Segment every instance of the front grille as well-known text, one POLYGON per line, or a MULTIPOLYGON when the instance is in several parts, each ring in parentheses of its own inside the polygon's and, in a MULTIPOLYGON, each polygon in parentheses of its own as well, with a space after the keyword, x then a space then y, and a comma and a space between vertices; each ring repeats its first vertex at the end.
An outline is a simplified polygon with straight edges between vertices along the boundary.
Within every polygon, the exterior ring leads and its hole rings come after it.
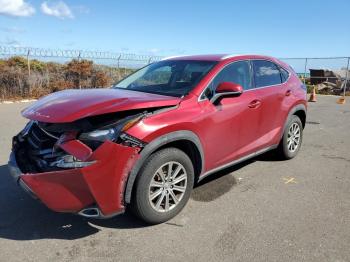
POLYGON ((52 149, 57 140, 51 136, 50 136, 39 127, 38 124, 34 123, 28 134, 27 139, 33 151, 39 150, 43 150, 52 149))
POLYGON ((65 153, 61 150, 54 147, 60 134, 55 134, 53 135, 39 127, 38 123, 33 122, 26 132, 21 132, 18 136, 14 137, 14 147, 18 164, 22 172, 26 173, 33 172, 43 172, 57 170, 57 167, 53 167, 49 164, 57 160, 57 158, 63 156, 65 153))

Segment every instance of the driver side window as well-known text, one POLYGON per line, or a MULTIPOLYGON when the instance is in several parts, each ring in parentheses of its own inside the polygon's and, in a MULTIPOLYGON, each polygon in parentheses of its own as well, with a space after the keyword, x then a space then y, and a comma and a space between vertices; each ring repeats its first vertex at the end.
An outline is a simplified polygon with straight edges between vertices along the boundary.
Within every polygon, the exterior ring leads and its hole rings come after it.
POLYGON ((238 84, 242 86, 244 90, 248 90, 252 88, 252 85, 250 69, 250 65, 249 61, 240 61, 229 64, 225 67, 219 72, 211 82, 209 86, 205 92, 205 96, 209 99, 215 94, 215 91, 218 85, 223 82, 232 82, 238 84))

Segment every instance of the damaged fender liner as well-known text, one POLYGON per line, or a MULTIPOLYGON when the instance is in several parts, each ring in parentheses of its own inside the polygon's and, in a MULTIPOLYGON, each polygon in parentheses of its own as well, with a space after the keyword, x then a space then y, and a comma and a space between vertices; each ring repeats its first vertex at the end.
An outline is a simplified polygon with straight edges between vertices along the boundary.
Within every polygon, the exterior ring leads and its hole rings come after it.
POLYGON ((124 211, 124 203, 123 198, 125 185, 130 169, 139 157, 138 153, 141 148, 124 146, 110 141, 106 141, 95 151, 92 154, 87 160, 96 162, 89 166, 83 168, 71 169, 33 174, 23 174, 20 177, 39 199, 51 209, 58 212, 78 212, 82 209, 95 203, 97 204, 101 211, 105 216, 124 211))

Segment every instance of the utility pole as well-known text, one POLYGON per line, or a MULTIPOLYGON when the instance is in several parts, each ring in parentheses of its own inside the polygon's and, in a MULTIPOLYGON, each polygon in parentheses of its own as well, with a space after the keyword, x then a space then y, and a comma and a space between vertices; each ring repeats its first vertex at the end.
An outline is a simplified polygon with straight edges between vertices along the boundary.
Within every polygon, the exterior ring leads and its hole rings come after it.
MULTIPOLYGON (((31 84, 30 77, 31 73, 30 64, 30 49, 28 49, 27 54, 27 60, 28 76, 28 94, 31 95, 31 84)), ((25 91, 24 89, 23 91, 25 91)))
POLYGON ((118 57, 117 62, 117 67, 118 81, 121 79, 120 69, 120 65, 121 53, 118 57))
POLYGON ((346 76, 344 86, 344 95, 343 93, 344 98, 345 98, 347 86, 347 83, 349 75, 349 67, 350 57, 348 57, 347 61, 346 76))
POLYGON ((303 80, 304 84, 305 86, 306 80, 306 74, 307 66, 308 58, 305 58, 304 74, 304 75, 303 79, 304 78, 303 80))
POLYGON ((81 51, 79 51, 78 60, 78 66, 79 72, 78 76, 79 74, 78 78, 79 77, 78 81, 79 85, 79 89, 81 89, 81 67, 80 63, 81 59, 81 51))
POLYGON ((31 73, 30 64, 30 49, 28 49, 27 54, 27 62, 28 74, 29 78, 31 73))

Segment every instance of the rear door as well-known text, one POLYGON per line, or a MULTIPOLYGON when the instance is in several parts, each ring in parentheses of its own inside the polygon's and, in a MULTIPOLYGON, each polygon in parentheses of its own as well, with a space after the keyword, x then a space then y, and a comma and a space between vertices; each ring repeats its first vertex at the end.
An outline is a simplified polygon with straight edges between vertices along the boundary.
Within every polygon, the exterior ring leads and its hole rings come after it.
POLYGON ((260 149, 276 143, 279 139, 280 131, 284 121, 283 100, 292 93, 290 91, 285 83, 288 77, 288 73, 278 65, 269 60, 252 60, 254 80, 254 89, 257 96, 261 103, 261 116, 259 120, 257 142, 260 149))

